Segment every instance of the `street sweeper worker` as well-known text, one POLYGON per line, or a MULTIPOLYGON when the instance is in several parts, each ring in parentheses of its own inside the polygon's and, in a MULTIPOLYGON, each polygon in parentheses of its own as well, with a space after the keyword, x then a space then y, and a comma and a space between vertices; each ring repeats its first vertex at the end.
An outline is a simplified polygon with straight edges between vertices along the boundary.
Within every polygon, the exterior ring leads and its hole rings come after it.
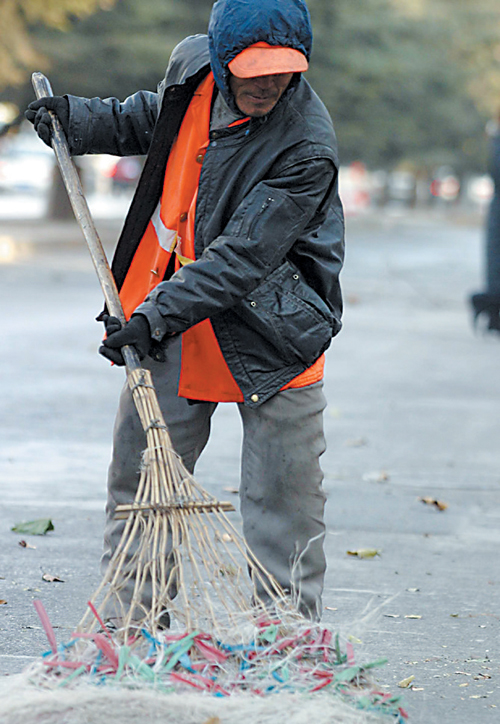
MULTIPOLYGON (((175 48, 157 93, 141 91, 124 100, 61 96, 32 102, 27 112, 42 140, 51 141, 47 109, 54 110, 62 122, 72 154, 148 155, 111 265, 128 321, 124 329, 116 319, 103 315, 107 336, 99 351, 116 364, 123 364, 120 347, 133 344, 151 374, 175 449, 191 472, 208 440, 211 418, 219 403, 236 402, 243 425, 240 496, 243 528, 248 545, 309 618, 319 619, 325 567, 323 475, 318 461, 325 448, 323 425, 323 387, 324 353, 341 327, 340 272, 343 260, 344 224, 338 193, 338 160, 333 126, 327 110, 304 77, 311 53, 312 35, 308 10, 303 0, 218 0, 213 6, 207 35, 189 36, 175 48)), ((116 505, 134 501, 145 438, 129 389, 125 384, 115 424, 113 454, 109 472, 104 565, 109 561, 122 533, 124 522, 113 518, 116 505)))

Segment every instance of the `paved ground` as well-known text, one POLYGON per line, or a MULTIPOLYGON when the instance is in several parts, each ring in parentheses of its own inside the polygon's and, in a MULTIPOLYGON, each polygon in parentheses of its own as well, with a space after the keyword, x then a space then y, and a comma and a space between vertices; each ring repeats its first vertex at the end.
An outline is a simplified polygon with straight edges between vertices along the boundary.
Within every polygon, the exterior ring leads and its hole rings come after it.
MULTIPOLYGON (((400 693, 396 683, 414 674, 413 687, 404 693, 411 723, 483 724, 500 721, 500 568, 498 562, 500 507, 499 428, 500 340, 472 334, 465 295, 480 285, 482 228, 470 220, 435 213, 406 216, 386 212, 348 222, 348 252, 343 282, 346 299, 345 327, 328 354, 326 389, 329 405, 325 418, 329 448, 323 459, 328 502, 326 622, 357 638, 357 659, 365 661, 386 655, 389 664, 378 672, 379 685, 400 693), (365 561, 346 552, 373 547, 381 554, 365 561), (448 505, 443 512, 419 500, 425 496, 448 505)), ((93 320, 101 305, 101 294, 75 224, 50 226, 32 222, 3 221, 0 230, 0 288, 2 356, 0 362, 0 490, 3 507, 0 526, 0 598, 7 602, 0 606, 0 674, 15 673, 47 647, 31 601, 40 596, 64 641, 83 611, 87 596, 97 584, 104 487, 112 425, 122 374, 96 355, 101 329, 93 320), (44 537, 19 536, 9 530, 17 521, 50 516, 56 529, 44 537), (60 576, 64 583, 45 583, 41 577, 45 572, 60 576), (37 548, 21 548, 21 537, 37 548)), ((217 413, 213 438, 196 472, 200 482, 221 497, 229 494, 222 489, 237 486, 240 425, 232 406, 221 406, 217 413)), ((99 222, 104 243, 110 247, 117 234, 116 221, 99 222)))

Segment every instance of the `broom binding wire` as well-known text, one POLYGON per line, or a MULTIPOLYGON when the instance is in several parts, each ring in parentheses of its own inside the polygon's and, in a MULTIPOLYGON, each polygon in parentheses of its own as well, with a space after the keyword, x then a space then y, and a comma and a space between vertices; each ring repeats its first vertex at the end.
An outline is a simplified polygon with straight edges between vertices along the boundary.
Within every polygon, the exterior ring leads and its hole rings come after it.
POLYGON ((145 512, 149 511, 160 512, 168 512, 176 509, 193 510, 198 510, 201 512, 212 512, 215 510, 230 512, 234 512, 235 508, 230 502, 220 501, 206 502, 184 501, 174 501, 164 504, 157 504, 139 503, 125 504, 116 506, 114 517, 116 519, 127 519, 129 512, 145 512))

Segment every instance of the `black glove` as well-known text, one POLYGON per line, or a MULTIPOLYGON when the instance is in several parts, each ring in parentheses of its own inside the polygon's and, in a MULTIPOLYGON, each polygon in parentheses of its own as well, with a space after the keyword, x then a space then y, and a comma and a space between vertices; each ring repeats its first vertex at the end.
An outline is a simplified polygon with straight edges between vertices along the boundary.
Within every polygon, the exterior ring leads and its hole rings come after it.
POLYGON ((58 118, 63 128, 65 135, 67 136, 69 124, 69 103, 68 99, 62 96, 55 96, 51 97, 44 97, 30 103, 24 115, 33 125, 40 139, 47 145, 51 146, 52 125, 50 116, 48 111, 52 110, 58 118))
POLYGON ((107 337, 99 349, 99 353, 106 358, 119 366, 124 366, 125 362, 122 355, 121 350, 122 346, 130 345, 134 346, 141 361, 148 353, 152 343, 150 327, 147 319, 144 315, 138 314, 134 314, 123 329, 121 323, 116 317, 105 315, 100 316, 100 321, 104 321, 107 337))

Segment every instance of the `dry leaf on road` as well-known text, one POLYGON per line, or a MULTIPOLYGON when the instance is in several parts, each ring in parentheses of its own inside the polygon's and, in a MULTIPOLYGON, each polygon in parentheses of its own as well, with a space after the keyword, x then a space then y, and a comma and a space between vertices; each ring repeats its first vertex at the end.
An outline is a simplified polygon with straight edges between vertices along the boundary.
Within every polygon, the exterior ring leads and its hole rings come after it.
POLYGON ((347 554, 351 556, 356 556, 363 559, 367 559, 377 557, 375 556, 380 555, 381 551, 377 549, 367 548, 361 548, 354 550, 347 550, 347 554))
POLYGON ((48 532, 54 530, 54 525, 50 519, 37 519, 32 521, 27 521, 16 524, 11 530, 18 533, 34 535, 44 535, 48 532))
POLYGON ((398 683, 398 687, 403 688, 408 688, 415 678, 415 675, 408 676, 410 677, 404 679, 398 683))
POLYGON ((433 506, 437 508, 438 510, 443 511, 447 509, 448 508, 448 504, 442 501, 435 499, 431 497, 422 497, 418 499, 425 504, 433 506))
POLYGON ((47 582, 64 582, 64 580, 54 575, 46 573, 45 572, 42 576, 42 580, 46 581, 47 582))

